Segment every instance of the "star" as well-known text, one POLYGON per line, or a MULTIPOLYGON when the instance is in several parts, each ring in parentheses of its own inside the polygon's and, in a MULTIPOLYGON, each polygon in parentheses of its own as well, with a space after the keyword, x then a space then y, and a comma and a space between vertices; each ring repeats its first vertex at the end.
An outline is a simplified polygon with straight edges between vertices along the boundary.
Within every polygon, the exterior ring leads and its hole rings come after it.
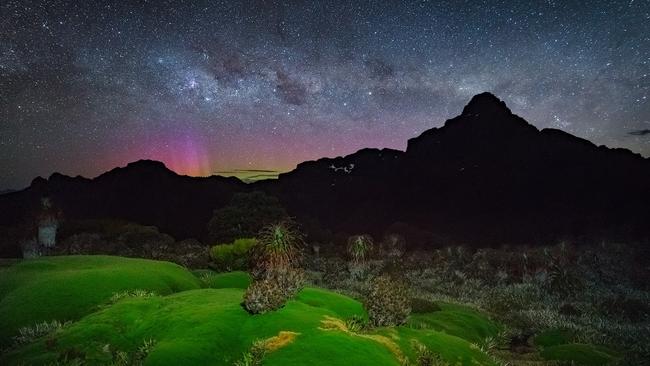
POLYGON ((468 1, 462 4, 451 2, 385 2, 348 8, 337 2, 266 3, 263 11, 254 3, 233 7, 227 2, 142 3, 138 5, 116 0, 97 3, 63 0, 58 2, 6 0, 0 6, 0 169, 0 189, 25 187, 37 175, 48 176, 55 171, 75 175, 92 176, 141 158, 160 160, 179 173, 197 175, 248 167, 288 172, 302 161, 348 154, 365 147, 405 149, 407 140, 459 114, 473 95, 488 90, 503 99, 513 111, 539 128, 558 128, 607 146, 627 148, 649 157, 650 138, 627 133, 647 129, 650 122, 649 92, 650 3, 635 1, 622 5, 609 1, 593 1, 588 8, 574 2, 549 2, 529 3, 468 1))

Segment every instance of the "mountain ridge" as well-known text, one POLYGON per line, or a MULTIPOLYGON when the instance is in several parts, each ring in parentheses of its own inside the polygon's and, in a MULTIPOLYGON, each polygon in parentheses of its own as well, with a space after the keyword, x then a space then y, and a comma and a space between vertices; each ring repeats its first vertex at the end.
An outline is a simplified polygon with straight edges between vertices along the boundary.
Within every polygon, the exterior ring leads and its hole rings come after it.
MULTIPOLYGON (((502 243, 530 243, 567 237, 606 236, 646 240, 650 235, 650 198, 645 192, 650 182, 650 160, 626 149, 604 147, 557 129, 538 129, 512 112, 503 101, 488 92, 473 97, 459 116, 446 120, 443 126, 430 129, 408 140, 406 150, 365 148, 348 155, 302 162, 294 170, 280 174, 276 180, 263 180, 247 184, 234 177, 191 177, 177 174, 158 161, 140 160, 110 170, 94 178, 70 177, 55 172, 47 179, 37 177, 27 189, 0 196, 0 226, 20 225, 37 209, 41 196, 48 195, 68 218, 118 218, 155 226, 179 238, 204 237, 206 225, 214 209, 226 205, 234 193, 261 190, 276 196, 296 219, 340 236, 362 232, 378 235, 393 230, 407 236, 419 233, 416 245, 443 245, 445 240, 483 245, 502 243)), ((335 239, 313 236, 313 240, 326 241, 335 239)))

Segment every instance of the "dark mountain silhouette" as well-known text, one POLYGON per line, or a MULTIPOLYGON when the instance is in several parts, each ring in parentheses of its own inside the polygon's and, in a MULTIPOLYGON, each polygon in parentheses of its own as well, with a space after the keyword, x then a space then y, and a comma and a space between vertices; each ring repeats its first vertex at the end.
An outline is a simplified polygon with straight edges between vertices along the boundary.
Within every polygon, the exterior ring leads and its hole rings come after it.
POLYGON ((218 176, 199 178, 178 175, 166 167, 163 163, 149 160, 142 160, 128 164, 122 168, 116 168, 93 179, 78 177, 70 177, 55 173, 47 180, 41 177, 35 178, 28 189, 0 196, 0 226, 9 226, 20 225, 37 211, 40 203, 40 197, 48 196, 63 213, 64 218, 73 219, 117 218, 147 225, 154 225, 177 237, 182 238, 197 236, 202 233, 215 207, 223 206, 228 203, 233 193, 247 189, 246 184, 237 179, 218 176))
POLYGON ((539 130, 511 112, 504 103, 492 94, 484 93, 473 97, 460 116, 447 121, 443 127, 431 129, 409 141, 406 152, 366 149, 345 157, 300 164, 294 171, 280 175, 279 181, 258 183, 279 196, 298 217, 314 215, 330 228, 352 232, 384 229, 397 222, 405 223, 447 238, 481 244, 530 243, 561 238, 614 234, 618 236, 643 237, 650 231, 650 196, 646 193, 650 178, 650 161, 627 150, 599 147, 585 140, 555 129, 539 130), (349 170, 331 168, 336 167, 355 167, 349 170))
POLYGON ((92 180, 53 174, 49 179, 37 178, 28 189, 0 196, 0 225, 8 226, 20 224, 38 204, 39 197, 48 194, 68 218, 116 217, 158 227, 178 238, 203 237, 205 228, 214 208, 224 206, 235 192, 261 190, 277 196, 293 216, 310 228, 313 223, 337 233, 368 232, 375 235, 394 230, 411 237, 420 245, 444 245, 454 241, 478 245, 546 243, 564 238, 646 240, 650 233, 650 160, 624 149, 610 149, 555 129, 539 130, 511 112, 504 103, 492 94, 484 93, 473 97, 460 115, 445 122, 443 127, 433 128, 410 140, 406 152, 388 149, 364 149, 344 157, 320 159, 299 164, 295 170, 280 175, 278 179, 245 184, 234 178, 217 177, 197 178, 177 175, 158 162, 140 161, 110 171, 92 180))

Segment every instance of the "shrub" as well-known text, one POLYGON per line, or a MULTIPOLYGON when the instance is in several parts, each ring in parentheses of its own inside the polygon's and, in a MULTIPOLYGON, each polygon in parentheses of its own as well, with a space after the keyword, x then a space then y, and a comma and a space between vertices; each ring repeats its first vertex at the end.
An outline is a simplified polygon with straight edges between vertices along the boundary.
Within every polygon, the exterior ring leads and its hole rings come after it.
POLYGON ((558 313, 565 316, 579 316, 582 314, 581 313, 580 309, 573 304, 571 303, 562 303, 558 309, 558 313))
POLYGON ((648 320, 650 312, 650 304, 646 301, 634 298, 621 296, 620 295, 615 297, 609 297, 602 300, 597 304, 597 309, 603 314, 618 317, 625 320, 633 322, 640 322, 648 320))
POLYGON ((244 296, 244 308, 253 314, 265 313, 266 312, 276 310, 283 306, 288 299, 294 296, 303 286, 305 278, 304 271, 296 268, 285 268, 266 273, 268 277, 254 281, 248 288, 244 296))
POLYGON ((583 281, 576 269, 576 261, 570 247, 562 243, 556 247, 544 251, 547 258, 548 266, 548 277, 545 286, 548 291, 553 294, 564 297, 573 296, 584 287, 583 281))
POLYGON ((285 268, 287 269, 275 270, 270 279, 276 281, 282 292, 283 296, 288 299, 296 295, 298 291, 302 288, 305 281, 305 275, 303 270, 298 268, 285 268))
POLYGON ((242 270, 246 268, 248 263, 250 251, 257 244, 257 240, 253 238, 244 238, 240 239, 236 239, 233 243, 217 245, 213 246, 210 251, 211 256, 217 268, 225 271, 242 270))
POLYGON ((244 300, 243 304, 245 309, 252 314, 260 314, 279 309, 283 305, 286 300, 286 298, 278 282, 272 279, 264 279, 253 282, 247 289, 244 295, 244 300))
POLYGON ((186 267, 187 268, 207 268, 210 263, 210 248, 202 244, 197 239, 186 239, 182 241, 177 242, 166 251, 162 253, 157 259, 170 261, 186 267))
POLYGON ((531 283, 517 283, 515 284, 502 286, 489 289, 485 291, 481 302, 484 308, 496 314, 509 314, 514 311, 525 310, 530 310, 534 302, 538 302, 543 300, 543 294, 537 286, 531 283))
POLYGON ((349 269, 345 262, 337 257, 330 258, 324 258, 321 264, 322 269, 323 273, 323 281, 326 286, 330 288, 339 288, 343 287, 345 282, 348 278, 349 274, 349 269))
POLYGON ((583 282, 574 269, 558 263, 552 263, 550 267, 545 288, 551 293, 564 297, 575 295, 583 286, 583 282))
POLYGON ((368 313, 370 323, 374 326, 392 326, 401 325, 405 323, 411 311, 410 299, 407 288, 400 282, 394 280, 387 276, 380 276, 372 280, 366 296, 364 305, 368 313))
POLYGON ((406 246, 406 242, 403 236, 396 234, 392 233, 384 236, 381 243, 381 248, 388 258, 392 259, 402 257, 405 251, 406 246))

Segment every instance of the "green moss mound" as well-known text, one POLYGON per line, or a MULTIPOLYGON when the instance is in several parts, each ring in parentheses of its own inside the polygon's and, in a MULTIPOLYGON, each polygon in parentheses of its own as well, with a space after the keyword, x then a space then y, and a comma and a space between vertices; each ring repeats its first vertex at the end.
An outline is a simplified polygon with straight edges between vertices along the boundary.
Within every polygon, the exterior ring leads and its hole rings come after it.
MULTIPOLYGON (((134 352, 144 340, 151 339, 157 341, 145 364, 162 365, 196 364, 231 365, 247 351, 255 340, 273 337, 283 330, 298 333, 294 342, 270 354, 264 363, 270 365, 320 365, 343 364, 347 360, 355 360, 354 364, 397 365, 397 361, 387 348, 371 340, 352 336, 342 332, 320 330, 321 321, 326 315, 331 317, 361 315, 361 304, 350 304, 335 311, 309 305, 297 300, 290 301, 281 310, 262 315, 250 316, 240 305, 244 291, 237 289, 204 289, 184 292, 165 297, 135 298, 122 300, 112 306, 90 315, 56 333, 8 354, 1 364, 15 364, 19 362, 38 364, 53 362, 72 348, 90 364, 102 364, 111 362, 112 354, 107 349, 134 352), (327 352, 327 358, 318 356, 325 354, 320 352, 327 352)), ((306 297, 310 296, 311 290, 306 289, 306 297)))
POLYGON ((479 344, 487 338, 496 336, 501 328, 498 325, 483 314, 468 307, 454 304, 439 303, 440 310, 428 313, 423 313, 411 314, 408 323, 411 327, 418 328, 426 328, 435 330, 468 340, 474 343, 479 344))
POLYGON ((247 272, 239 271, 234 271, 232 272, 217 273, 215 272, 203 272, 198 276, 203 282, 205 287, 214 289, 225 288, 232 288, 245 289, 251 284, 251 276, 247 272))
MULTIPOLYGON (((244 289, 250 282, 250 276, 243 272, 217 273, 202 270, 192 273, 171 263, 103 256, 77 256, 73 257, 52 257, 26 261, 0 271, 0 330, 6 342, 15 334, 18 327, 51 320, 76 320, 62 328, 26 344, 8 349, 0 358, 0 365, 41 365, 54 364, 64 359, 78 359, 89 365, 112 364, 121 355, 140 356, 142 345, 149 344, 143 357, 145 365, 232 365, 250 351, 255 342, 262 342, 267 349, 263 365, 385 365, 416 364, 417 349, 425 347, 452 365, 496 365, 495 360, 474 345, 498 334, 502 327, 479 311, 464 306, 441 303, 436 311, 413 314, 405 326, 360 331, 351 326, 349 319, 367 319, 367 314, 359 301, 334 292, 318 288, 305 288, 279 310, 259 315, 250 315, 241 306, 244 289), (141 288, 157 295, 138 297, 125 297, 115 301, 108 301, 114 293, 141 288)), ((602 347, 569 343, 560 332, 550 331, 537 337, 542 356, 547 360, 572 361, 581 365, 605 365, 616 359, 616 354, 602 347)))
POLYGON ((316 308, 320 308, 329 310, 335 313, 340 319, 350 319, 354 317, 367 318, 367 315, 362 304, 358 301, 346 296, 330 291, 318 288, 304 288, 296 297, 297 300, 316 308))
POLYGON ((540 353, 543 359, 570 363, 571 362, 576 365, 584 365, 595 366, 612 364, 619 357, 616 353, 604 347, 585 344, 562 344, 544 348, 540 353))
POLYGON ((571 342, 572 335, 567 331, 555 329, 550 329, 540 333, 534 338, 534 342, 536 346, 541 347, 547 347, 561 345, 566 344, 571 342))
POLYGON ((569 331, 557 329, 550 329, 542 332, 535 337, 534 342, 536 346, 540 348, 540 355, 545 359, 551 361, 557 361, 576 364, 574 365, 607 365, 611 364, 618 359, 620 355, 615 351, 603 346, 586 344, 572 343, 573 335, 569 331))
POLYGON ((249 350, 254 341, 273 338, 282 332, 291 332, 295 338, 283 346, 268 352, 264 360, 264 365, 400 365, 400 356, 415 359, 413 341, 420 342, 449 360, 462 365, 494 365, 490 359, 464 339, 430 329, 388 328, 366 333, 355 333, 345 328, 345 319, 367 317, 361 303, 348 297, 318 288, 306 288, 279 310, 261 315, 250 315, 240 306, 243 290, 223 288, 186 291, 172 295, 143 298, 126 298, 56 332, 25 346, 11 351, 0 359, 0 364, 49 364, 69 353, 81 358, 88 364, 106 364, 112 361, 117 351, 133 354, 145 340, 155 340, 155 345, 146 358, 146 365, 210 364, 215 365, 231 365, 249 350))
POLYGON ((39 322, 55 320, 63 321, 76 320, 96 310, 99 305, 107 302, 114 293, 134 289, 142 289, 164 295, 200 287, 200 281, 184 268, 172 263, 148 260, 106 256, 61 256, 26 260, 7 268, 0 269, 0 345, 7 345, 20 327, 32 325, 39 322))

